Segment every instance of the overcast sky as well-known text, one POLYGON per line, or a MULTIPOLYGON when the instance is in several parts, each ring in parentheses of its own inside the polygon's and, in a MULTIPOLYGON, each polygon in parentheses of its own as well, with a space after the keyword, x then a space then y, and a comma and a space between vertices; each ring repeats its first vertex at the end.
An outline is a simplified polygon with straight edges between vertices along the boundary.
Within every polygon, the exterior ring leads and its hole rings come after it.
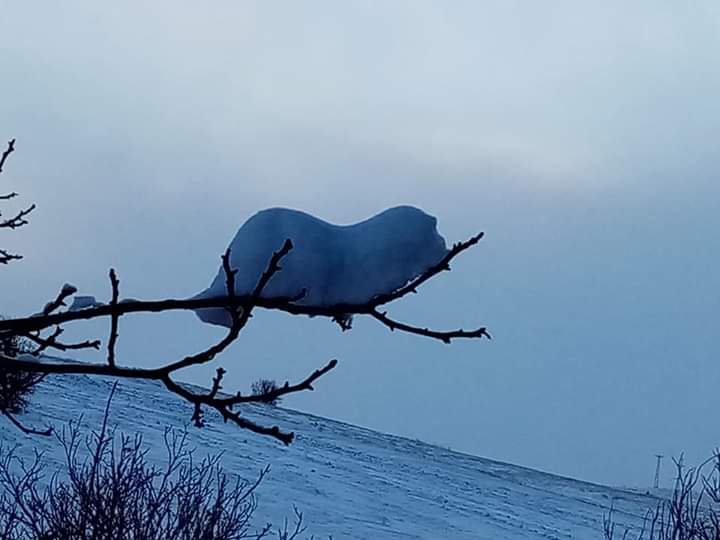
MULTIPOLYGON (((227 369, 226 389, 246 389, 257 377, 297 380, 336 356, 341 365, 317 385, 316 392, 286 399, 287 406, 505 461, 601 483, 649 486, 654 472, 654 454, 676 455, 685 450, 688 464, 704 459, 719 444, 720 372, 718 334, 720 226, 720 59, 720 9, 716 1, 558 2, 274 2, 256 2, 3 2, 0 11, 0 139, 18 138, 17 147, 0 179, 4 191, 15 190, 38 205, 29 227, 3 235, 1 247, 23 252, 26 259, 1 270, 2 313, 18 316, 36 311, 67 281, 100 298, 109 297, 108 268, 117 268, 123 295, 144 299, 189 296, 207 287, 217 271, 219 257, 238 228, 254 212, 274 205, 301 209, 337 224, 351 224, 397 204, 413 204, 438 217, 440 231, 451 243, 485 230, 487 238, 414 296, 391 306, 390 314, 409 321, 449 329, 487 325, 495 340, 440 344, 421 337, 393 334, 367 319, 344 335, 328 321, 261 312, 219 363, 227 369)), ((155 365, 202 347, 222 334, 186 313, 122 319, 119 360, 128 365, 155 365)), ((187 380, 207 385, 217 364, 186 373, 187 380)), ((106 337, 107 324, 81 326, 77 335, 106 337)), ((663 473, 667 485, 672 471, 668 461, 663 473)))

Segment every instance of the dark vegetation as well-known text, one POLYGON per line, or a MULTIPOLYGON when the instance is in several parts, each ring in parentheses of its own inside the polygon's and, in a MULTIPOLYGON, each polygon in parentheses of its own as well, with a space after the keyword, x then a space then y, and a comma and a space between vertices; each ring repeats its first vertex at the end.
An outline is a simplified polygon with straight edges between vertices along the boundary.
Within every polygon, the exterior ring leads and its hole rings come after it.
POLYGON ((0 537, 4 540, 114 540, 120 538, 131 540, 229 540, 271 538, 294 540, 304 531, 302 514, 296 508, 294 524, 273 530, 270 523, 256 530, 251 522, 257 503, 255 492, 267 471, 266 467, 252 484, 226 474, 219 463, 219 456, 197 459, 187 444, 186 434, 165 430, 166 463, 162 468, 150 464, 141 436, 117 435, 108 425, 109 400, 101 430, 83 438, 76 422, 55 435, 64 451, 64 470, 48 477, 42 454, 36 452, 30 463, 12 449, 0 448, 0 537))
POLYGON ((282 399, 279 395, 279 389, 275 380, 267 379, 260 379, 252 383, 251 390, 252 395, 257 396, 261 396, 264 400, 265 403, 272 405, 278 405, 282 399), (277 395, 279 397, 273 397, 277 395))
MULTIPOLYGON (((0 367, 0 410, 7 411, 11 414, 19 414, 27 407, 29 398, 36 385, 43 379, 44 375, 30 372, 6 370, 0 367)), ((0 355, 7 357, 16 358, 20 355, 28 352, 31 348, 28 342, 18 336, 8 336, 0 339, 0 355)))
POLYGON ((604 536, 606 540, 720 540, 720 448, 713 456, 698 466, 683 471, 682 460, 675 460, 676 470, 676 477, 673 490, 669 500, 663 500, 646 515, 643 526, 639 531, 625 530, 619 531, 613 521, 613 510, 604 518, 604 536))

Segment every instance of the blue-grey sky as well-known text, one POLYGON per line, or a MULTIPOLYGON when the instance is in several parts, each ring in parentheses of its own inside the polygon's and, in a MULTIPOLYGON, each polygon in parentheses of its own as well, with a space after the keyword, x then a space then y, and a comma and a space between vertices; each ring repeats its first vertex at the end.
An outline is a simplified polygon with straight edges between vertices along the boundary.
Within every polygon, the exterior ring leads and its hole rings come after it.
MULTIPOLYGON (((107 269, 117 268, 123 295, 139 298, 185 297, 206 288, 217 270, 220 256, 237 229, 254 211, 274 205, 298 208, 335 223, 350 224, 397 204, 415 204, 438 217, 440 232, 452 242, 486 230, 486 239, 415 296, 390 307, 396 317, 441 328, 487 325, 496 339, 446 344, 390 332, 369 320, 358 320, 352 332, 343 334, 328 321, 261 312, 219 363, 228 370, 226 389, 246 388, 258 377, 297 380, 335 356, 341 364, 310 393, 286 399, 287 406, 489 457, 598 482, 647 486, 652 480, 655 454, 686 454, 687 463, 703 459, 720 442, 716 424, 720 378, 718 334, 720 226, 720 101, 720 9, 717 2, 451 2, 126 2, 110 4, 86 1, 4 3, 0 9, 0 137, 19 139, 0 182, 39 206, 28 228, 2 237, 2 247, 24 252, 26 259, 1 271, 2 312, 16 316, 37 310, 67 281, 100 298, 108 296, 107 269)), ((222 334, 185 313, 122 319, 119 353, 123 363, 155 365, 201 347, 222 334)), ((187 373, 187 380, 207 384, 217 364, 187 373)), ((104 323, 83 326, 77 335, 108 334, 104 323)))

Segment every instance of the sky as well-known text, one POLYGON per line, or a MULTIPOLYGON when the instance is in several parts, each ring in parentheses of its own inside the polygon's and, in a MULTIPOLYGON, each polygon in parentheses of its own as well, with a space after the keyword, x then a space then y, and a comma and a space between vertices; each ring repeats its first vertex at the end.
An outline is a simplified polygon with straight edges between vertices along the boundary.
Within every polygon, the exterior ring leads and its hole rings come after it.
MULTIPOLYGON (((487 326, 495 339, 442 344, 421 337, 391 333, 371 320, 358 319, 346 334, 328 321, 261 311, 218 363, 185 372, 185 380, 208 385, 217 365, 227 368, 226 390, 248 389, 258 377, 297 381, 335 357, 340 366, 317 384, 315 392, 287 397, 285 406, 491 458, 596 482, 647 487, 653 480, 656 453, 666 455, 661 481, 671 483, 670 457, 685 452, 686 463, 700 462, 719 444, 715 414, 720 406, 717 319, 720 296, 720 156, 716 150, 720 132, 720 9, 715 1, 571 2, 273 2, 128 2, 109 4, 79 1, 0 4, 0 139, 18 138, 0 180, 3 190, 22 193, 16 205, 37 203, 30 225, 2 237, 2 248, 24 253, 25 259, 0 270, 1 312, 14 317, 35 312, 67 282, 100 299, 109 297, 108 268, 117 269, 123 296, 146 299, 185 298, 207 287, 217 271, 221 254, 240 225, 259 209, 277 206, 295 207, 337 224, 355 223, 394 205, 411 203, 438 217, 438 230, 452 243, 484 230, 486 237, 416 295, 391 305, 389 314, 406 321, 446 329, 487 326)), ((198 350, 222 336, 222 329, 202 325, 190 312, 122 318, 117 361, 150 367, 198 350)), ((104 321, 68 328, 67 336, 106 338, 108 323, 104 321)))

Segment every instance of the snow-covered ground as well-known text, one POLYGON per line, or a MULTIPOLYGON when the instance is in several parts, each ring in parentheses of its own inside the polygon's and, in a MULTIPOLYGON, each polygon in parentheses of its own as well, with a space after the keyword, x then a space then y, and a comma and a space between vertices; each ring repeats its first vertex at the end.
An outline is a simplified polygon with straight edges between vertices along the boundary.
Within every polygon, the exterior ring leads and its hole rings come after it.
MULTIPOLYGON (((304 513, 309 537, 341 539, 535 539, 602 539, 602 517, 613 503, 618 524, 639 524, 646 510, 656 504, 654 497, 582 482, 516 466, 493 461, 295 411, 268 406, 247 406, 241 410, 258 421, 295 431, 297 440, 289 447, 224 423, 208 411, 205 429, 189 428, 190 441, 200 452, 223 453, 223 463, 228 470, 251 480, 268 463, 272 470, 260 488, 256 523, 271 521, 279 525, 285 516, 292 516, 293 503, 304 513)), ((121 381, 112 405, 111 422, 124 432, 142 432, 154 459, 163 460, 163 429, 168 425, 186 427, 192 412, 191 407, 151 381, 121 381)), ((31 410, 22 420, 40 427, 48 420, 57 426, 82 414, 85 426, 98 428, 111 386, 110 381, 84 376, 56 376, 48 379, 34 394, 31 410)), ((58 443, 51 439, 25 436, 6 422, 0 422, 0 434, 4 444, 17 444, 30 457, 34 446, 46 449, 49 463, 62 460, 58 443)))

